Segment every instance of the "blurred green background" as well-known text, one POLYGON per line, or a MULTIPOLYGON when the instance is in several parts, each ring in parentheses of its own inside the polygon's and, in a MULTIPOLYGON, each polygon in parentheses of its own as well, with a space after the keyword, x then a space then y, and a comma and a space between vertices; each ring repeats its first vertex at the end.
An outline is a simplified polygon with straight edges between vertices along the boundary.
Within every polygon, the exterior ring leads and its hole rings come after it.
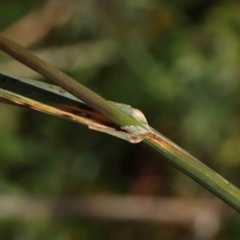
MULTIPOLYGON (((52 0, 47 1, 33 0, 0 0, 0 25, 1 33, 29 49, 36 54, 109 100, 129 104, 143 111, 150 125, 188 151, 234 184, 240 187, 240 67, 240 5, 239 1, 189 0, 158 1, 154 0, 52 0)), ((80 125, 38 113, 0 104, 0 239, 28 240, 113 239, 133 240, 138 239, 240 239, 239 215, 198 184, 140 145, 133 145, 110 136, 92 131, 80 125)), ((48 81, 4 54, 0 52, 0 71, 24 77, 48 81)))

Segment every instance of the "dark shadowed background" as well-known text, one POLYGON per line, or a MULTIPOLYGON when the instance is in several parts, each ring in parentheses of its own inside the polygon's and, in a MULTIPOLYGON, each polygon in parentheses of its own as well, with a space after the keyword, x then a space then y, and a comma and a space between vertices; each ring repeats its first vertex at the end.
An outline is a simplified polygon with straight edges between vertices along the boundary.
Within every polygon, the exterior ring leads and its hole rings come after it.
MULTIPOLYGON (((235 185, 240 186, 240 26, 240 5, 237 1, 191 0, 77 0, 51 0, 47 1, 33 0, 0 0, 0 25, 1 33, 17 42, 109 100, 129 104, 143 111, 149 122, 153 127, 201 160, 235 185)), ((131 240, 214 239, 240 239, 239 215, 233 210, 198 184, 140 145, 133 145, 113 137, 92 131, 81 125, 38 113, 0 104, 0 239, 28 240, 117 239, 131 240)), ((0 71, 24 77, 48 81, 1 52, 0 57, 0 71)))

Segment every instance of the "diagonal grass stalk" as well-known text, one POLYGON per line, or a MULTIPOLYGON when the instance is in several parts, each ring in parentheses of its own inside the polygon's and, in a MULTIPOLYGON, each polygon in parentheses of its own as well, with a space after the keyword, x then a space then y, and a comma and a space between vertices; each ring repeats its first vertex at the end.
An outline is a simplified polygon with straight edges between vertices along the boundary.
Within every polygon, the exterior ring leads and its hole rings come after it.
POLYGON ((4 51, 19 61, 23 63, 59 85, 60 86, 79 99, 83 101, 99 113, 104 116, 125 131, 130 133, 131 138, 131 142, 137 142, 141 141, 146 147, 155 152, 177 168, 198 182, 238 211, 240 211, 240 190, 211 169, 192 156, 152 128, 145 123, 141 122, 137 119, 127 114, 115 106, 87 88, 73 80, 73 79, 53 67, 16 44, 2 36, 0 36, 0 49, 4 51))

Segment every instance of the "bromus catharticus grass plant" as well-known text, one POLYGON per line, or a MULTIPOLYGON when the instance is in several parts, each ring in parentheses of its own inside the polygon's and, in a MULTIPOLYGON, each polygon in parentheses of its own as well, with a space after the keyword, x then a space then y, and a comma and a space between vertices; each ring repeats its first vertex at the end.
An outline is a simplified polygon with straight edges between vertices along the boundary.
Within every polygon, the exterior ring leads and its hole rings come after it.
POLYGON ((149 126, 143 114, 138 110, 134 109, 129 106, 108 101, 47 63, 15 43, 0 35, 0 49, 7 53, 20 62, 31 68, 59 86, 49 85, 30 80, 4 74, 0 74, 0 101, 39 111, 77 122, 86 125, 91 129, 101 131, 126 140, 132 143, 140 143, 156 153, 180 170, 192 178, 238 211, 240 211, 240 190, 204 164, 149 126))

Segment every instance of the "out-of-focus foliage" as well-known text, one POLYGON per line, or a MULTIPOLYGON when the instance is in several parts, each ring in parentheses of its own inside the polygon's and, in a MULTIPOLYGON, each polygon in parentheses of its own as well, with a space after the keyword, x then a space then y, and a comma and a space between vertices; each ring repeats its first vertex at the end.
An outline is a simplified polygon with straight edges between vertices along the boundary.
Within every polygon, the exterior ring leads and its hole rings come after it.
MULTIPOLYGON (((63 70, 109 100, 126 103, 142 110, 152 126, 171 139, 235 184, 240 186, 240 94, 240 5, 238 1, 190 0, 159 1, 155 0, 88 0, 86 1, 67 1, 72 10, 70 18, 62 25, 53 27, 44 37, 30 46, 34 50, 55 46, 61 49, 64 45, 86 44, 103 40, 109 40, 111 55, 104 63, 63 70)), ((176 196, 188 198, 211 197, 206 190, 193 181, 138 145, 131 145, 118 139, 99 133, 91 131, 82 126, 38 113, 0 105, 0 192, 6 194, 23 194, 64 196, 82 194, 112 193, 133 194, 156 196, 176 196)), ((111 223, 99 223, 52 220, 48 222, 35 223, 1 220, 0 225, 0 239, 65 239, 193 239, 193 233, 188 228, 157 226, 111 223)), ((0 0, 0 27, 3 32, 22 17, 42 8, 48 1, 6 1, 0 0)), ((225 223, 217 239, 239 239, 239 219, 235 219, 225 223)), ((100 57, 97 51, 86 58, 86 62, 100 57)), ((14 67, 9 73, 14 74, 14 67)), ((24 28, 21 34, 26 34, 24 28)))

